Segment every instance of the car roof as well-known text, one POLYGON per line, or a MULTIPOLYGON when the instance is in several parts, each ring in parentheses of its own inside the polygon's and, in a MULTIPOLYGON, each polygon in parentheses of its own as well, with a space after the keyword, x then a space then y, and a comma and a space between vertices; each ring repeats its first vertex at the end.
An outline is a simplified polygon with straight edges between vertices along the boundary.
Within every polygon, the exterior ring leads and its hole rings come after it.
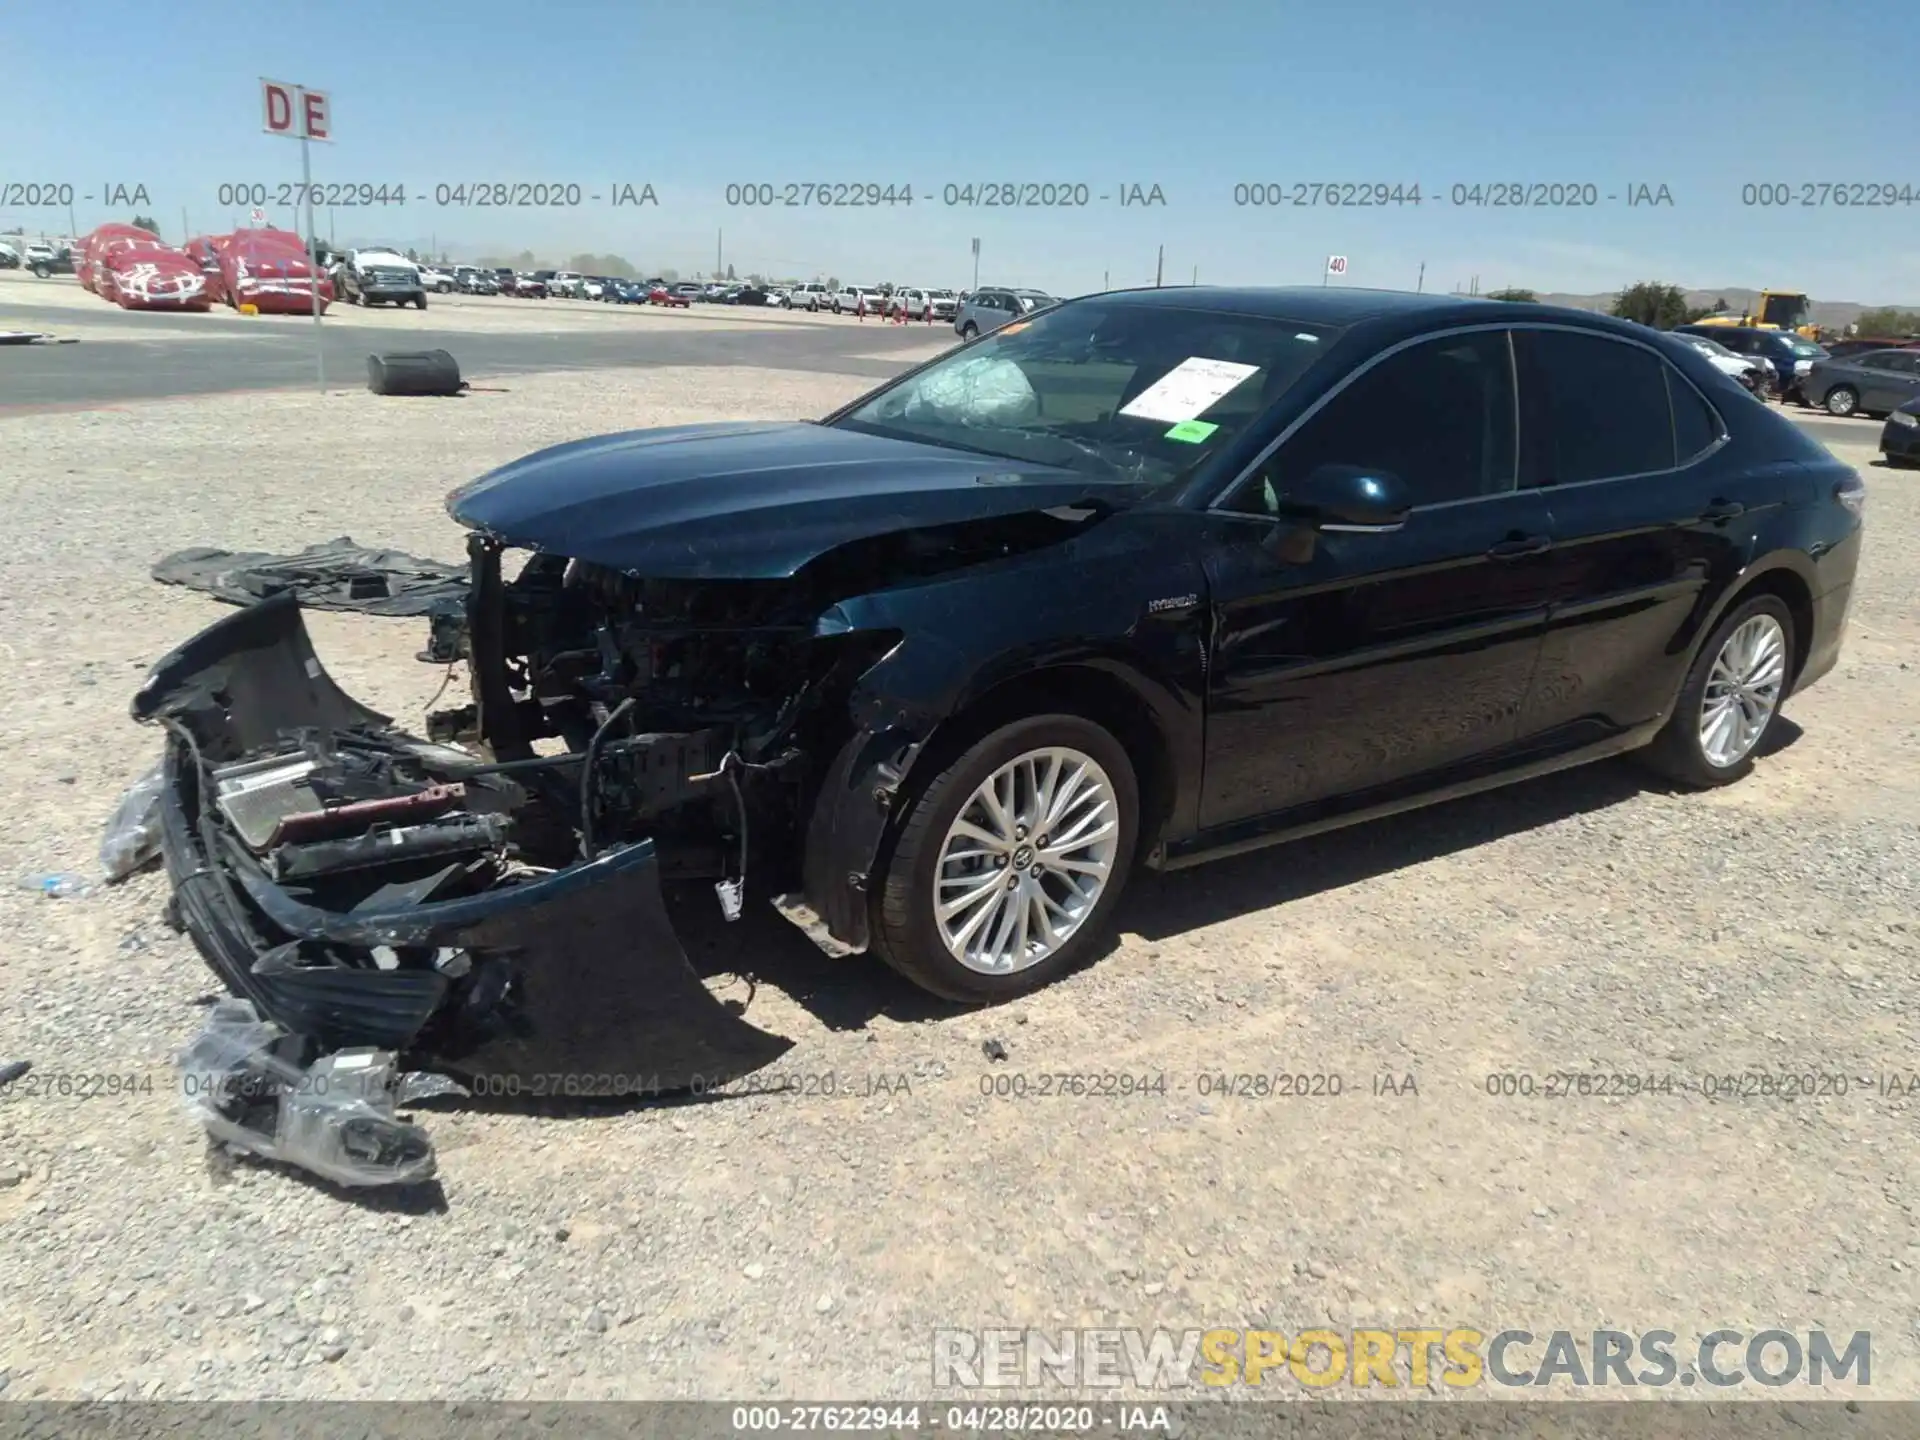
POLYGON ((1065 302, 1088 300, 1146 308, 1199 310, 1348 329, 1371 323, 1410 334, 1457 325, 1534 322, 1569 324, 1639 340, 1661 331, 1589 310, 1532 302, 1494 301, 1486 298, 1353 287, 1290 286, 1284 287, 1168 286, 1101 292, 1065 302))

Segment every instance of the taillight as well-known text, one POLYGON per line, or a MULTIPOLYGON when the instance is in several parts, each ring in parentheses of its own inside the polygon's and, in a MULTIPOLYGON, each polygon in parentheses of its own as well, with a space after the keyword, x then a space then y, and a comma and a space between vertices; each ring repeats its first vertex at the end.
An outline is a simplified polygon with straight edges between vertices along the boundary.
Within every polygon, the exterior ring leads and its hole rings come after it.
POLYGON ((1863 515, 1867 494, 1866 484, 1856 472, 1837 482, 1834 488, 1834 498, 1853 515, 1858 517, 1863 515))

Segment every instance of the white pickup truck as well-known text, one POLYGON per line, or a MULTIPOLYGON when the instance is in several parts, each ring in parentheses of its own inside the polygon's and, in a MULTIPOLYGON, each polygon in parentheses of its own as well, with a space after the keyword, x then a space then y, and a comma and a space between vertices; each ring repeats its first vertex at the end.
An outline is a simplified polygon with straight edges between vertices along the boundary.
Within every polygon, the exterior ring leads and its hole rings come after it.
POLYGON ((579 298, 583 291, 584 276, 579 272, 561 270, 556 272, 548 284, 549 296, 579 298))

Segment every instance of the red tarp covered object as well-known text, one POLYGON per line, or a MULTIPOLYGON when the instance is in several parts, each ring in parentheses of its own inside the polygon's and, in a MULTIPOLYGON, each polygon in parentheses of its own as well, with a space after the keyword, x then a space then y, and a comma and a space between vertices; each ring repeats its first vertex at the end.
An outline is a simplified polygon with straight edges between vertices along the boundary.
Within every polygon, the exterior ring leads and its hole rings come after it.
POLYGON ((116 237, 100 247, 94 258, 94 287, 97 294, 128 309, 208 309, 211 303, 204 275, 198 263, 186 253, 143 233, 141 238, 116 237))

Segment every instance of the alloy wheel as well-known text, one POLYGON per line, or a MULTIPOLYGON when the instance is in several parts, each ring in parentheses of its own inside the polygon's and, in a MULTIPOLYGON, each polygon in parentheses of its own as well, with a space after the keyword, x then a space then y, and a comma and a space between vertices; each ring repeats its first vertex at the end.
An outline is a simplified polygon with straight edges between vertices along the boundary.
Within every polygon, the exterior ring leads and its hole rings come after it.
POLYGON ((1857 397, 1852 390, 1845 387, 1839 387, 1829 393, 1825 402, 1825 407, 1831 414, 1842 417, 1851 415, 1857 407, 1857 397))
POLYGON ((933 908, 942 943, 959 964, 982 974, 1004 975, 1031 968, 1058 951, 1096 908, 1114 870, 1121 827, 1115 788, 1105 770, 1087 754, 1064 746, 1026 752, 998 769, 975 789, 949 827, 935 868, 933 908))
POLYGON ((1702 696, 1699 725, 1699 743, 1708 762, 1719 769, 1728 769, 1745 759, 1757 745, 1778 708, 1786 677, 1787 641, 1783 627, 1772 614, 1756 614, 1735 629, 1722 646, 1711 667, 1702 696))

